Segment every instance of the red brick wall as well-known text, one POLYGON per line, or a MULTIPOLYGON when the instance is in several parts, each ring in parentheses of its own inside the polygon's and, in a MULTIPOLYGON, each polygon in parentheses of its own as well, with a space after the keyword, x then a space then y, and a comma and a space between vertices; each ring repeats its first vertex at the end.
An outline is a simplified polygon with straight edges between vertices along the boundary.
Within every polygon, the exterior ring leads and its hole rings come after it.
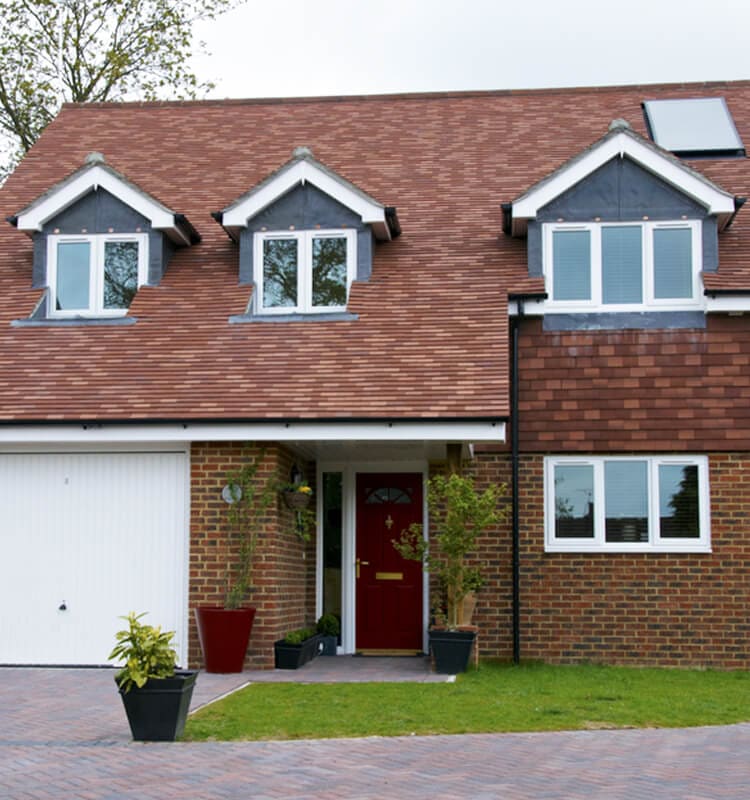
POLYGON ((709 458, 711 496, 712 554, 605 554, 545 553, 543 530, 543 456, 523 456, 521 463, 523 498, 521 505, 521 657, 563 663, 587 660, 602 662, 674 666, 707 666, 747 669, 750 665, 750 539, 748 535, 750 455, 710 454, 709 458))
POLYGON ((520 434, 521 452, 584 452, 630 450, 654 452, 723 450, 736 451, 750 447, 750 319, 720 315, 707 317, 706 330, 646 330, 575 332, 543 332, 541 318, 527 318, 522 324, 519 352, 520 434))
MULTIPOLYGON (((241 467, 245 459, 265 451, 258 479, 288 480, 294 457, 278 445, 258 445, 232 442, 228 443, 193 443, 191 451, 191 493, 189 605, 191 612, 189 636, 189 663, 200 667, 202 660, 192 609, 201 604, 222 605, 224 594, 226 553, 227 507, 220 495, 230 473, 241 467)), ((288 510, 279 496, 261 521, 260 539, 256 556, 253 587, 245 605, 255 606, 257 610, 246 661, 246 667, 273 668, 273 642, 289 630, 313 623, 315 610, 315 539, 305 545, 296 534, 294 513, 288 510)))

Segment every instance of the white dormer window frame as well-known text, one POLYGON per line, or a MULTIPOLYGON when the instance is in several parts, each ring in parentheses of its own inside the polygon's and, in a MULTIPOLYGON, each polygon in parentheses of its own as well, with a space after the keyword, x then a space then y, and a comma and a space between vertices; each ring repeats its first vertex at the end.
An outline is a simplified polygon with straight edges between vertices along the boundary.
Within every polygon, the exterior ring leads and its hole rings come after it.
POLYGON ((254 296, 254 312, 259 315, 312 314, 341 312, 346 311, 350 287, 356 275, 357 254, 356 249, 357 244, 356 231, 352 229, 316 229, 312 230, 288 230, 255 232, 253 246, 254 282, 256 289, 254 296), (315 262, 323 242, 334 240, 343 242, 346 249, 345 262, 339 267, 342 303, 335 302, 319 303, 315 297, 315 262), (271 275, 272 267, 270 259, 272 243, 278 243, 278 251, 291 260, 292 254, 296 254, 296 280, 289 279, 289 286, 282 289, 279 281, 271 275))
POLYGON ((106 253, 108 244, 133 243, 137 246, 136 290, 147 282, 148 268, 148 235, 144 233, 114 234, 69 234, 50 235, 47 239, 47 270, 49 293, 49 318, 93 317, 98 318, 120 317, 126 315, 130 304, 114 307, 105 299, 106 271, 106 253), (88 281, 76 281, 76 288, 72 292, 68 281, 69 297, 85 292, 89 296, 86 303, 67 302, 67 307, 57 308, 63 300, 62 295, 66 290, 62 287, 64 280, 60 275, 62 247, 80 245, 86 246, 78 249, 77 266, 71 264, 71 271, 81 270, 88 248, 88 281))
MULTIPOLYGON (((545 305, 549 310, 573 312, 636 312, 649 310, 676 311, 702 308, 704 300, 701 291, 702 249, 702 225, 699 220, 641 221, 627 222, 567 222, 547 223, 543 224, 543 264, 548 299, 545 305), (631 299, 623 301, 607 299, 604 284, 603 240, 606 234, 605 230, 618 229, 627 235, 626 229, 638 229, 640 233, 640 299, 635 299, 631 288, 631 299), (658 267, 654 243, 660 231, 686 231, 690 244, 690 263, 689 290, 684 288, 671 296, 663 289, 657 289, 658 267), (563 267, 554 248, 561 243, 561 236, 570 232, 579 232, 583 235, 579 242, 589 241, 589 253, 588 292, 583 286, 577 291, 571 287, 566 290, 561 277, 556 283, 555 265, 562 272, 563 267)), ((585 268, 581 272, 585 284, 585 268)))

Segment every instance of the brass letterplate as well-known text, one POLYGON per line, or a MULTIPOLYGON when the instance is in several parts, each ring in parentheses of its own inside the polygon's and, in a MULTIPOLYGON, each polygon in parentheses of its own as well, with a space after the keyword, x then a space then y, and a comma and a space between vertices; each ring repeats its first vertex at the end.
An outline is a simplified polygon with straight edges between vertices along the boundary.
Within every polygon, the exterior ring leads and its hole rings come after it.
POLYGON ((403 572, 376 572, 375 576, 376 580, 403 580, 403 572))

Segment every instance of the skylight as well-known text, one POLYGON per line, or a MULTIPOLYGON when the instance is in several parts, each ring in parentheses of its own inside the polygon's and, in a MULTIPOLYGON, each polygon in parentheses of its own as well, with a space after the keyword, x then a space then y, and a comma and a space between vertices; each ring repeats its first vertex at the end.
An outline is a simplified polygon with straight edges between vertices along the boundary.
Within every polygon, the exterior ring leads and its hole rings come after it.
POLYGON ((646 120, 652 139, 660 146, 680 156, 745 156, 745 150, 729 110, 723 97, 681 99, 650 100, 643 103, 646 120))

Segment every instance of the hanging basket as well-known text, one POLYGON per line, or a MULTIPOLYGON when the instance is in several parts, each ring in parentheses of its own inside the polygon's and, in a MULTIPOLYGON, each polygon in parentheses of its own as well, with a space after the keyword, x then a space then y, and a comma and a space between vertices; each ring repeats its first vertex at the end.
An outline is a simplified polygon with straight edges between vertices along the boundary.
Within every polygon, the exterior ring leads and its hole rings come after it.
POLYGON ((285 490, 283 493, 285 503, 288 508, 297 511, 306 509, 309 505, 312 498, 312 493, 307 493, 291 490, 285 490))

